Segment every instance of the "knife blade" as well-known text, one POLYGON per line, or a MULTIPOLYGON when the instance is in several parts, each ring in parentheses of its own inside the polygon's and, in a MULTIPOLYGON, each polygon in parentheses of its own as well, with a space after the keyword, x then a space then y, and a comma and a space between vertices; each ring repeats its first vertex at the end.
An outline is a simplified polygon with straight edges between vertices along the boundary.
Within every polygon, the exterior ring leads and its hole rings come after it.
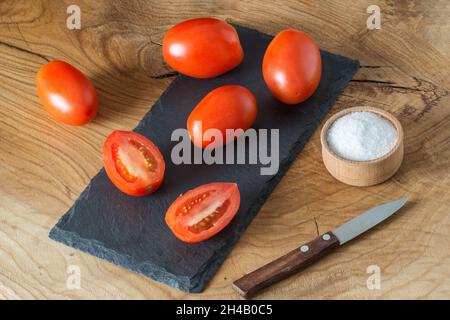
POLYGON ((234 290, 242 296, 247 299, 252 297, 260 290, 305 268, 310 265, 335 248, 346 243, 377 225, 391 216, 407 203, 407 199, 403 197, 399 199, 373 208, 348 221, 335 229, 324 234, 305 244, 283 256, 244 276, 237 280, 232 285, 234 290))
POLYGON ((407 199, 403 197, 399 199, 388 203, 380 205, 369 210, 350 220, 332 231, 333 234, 338 238, 340 245, 342 245, 370 229, 376 225, 383 221, 392 215, 396 212, 407 203, 407 199))

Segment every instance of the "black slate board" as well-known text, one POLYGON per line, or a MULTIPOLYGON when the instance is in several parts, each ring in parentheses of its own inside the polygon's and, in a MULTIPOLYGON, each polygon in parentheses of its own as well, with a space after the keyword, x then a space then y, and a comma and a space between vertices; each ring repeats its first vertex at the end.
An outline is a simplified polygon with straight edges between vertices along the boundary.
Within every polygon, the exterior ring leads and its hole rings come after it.
POLYGON ((274 99, 266 87, 262 77, 261 65, 264 52, 272 37, 251 29, 236 26, 245 54, 244 62, 231 72, 213 79, 194 79, 181 75, 177 76, 170 86, 141 121, 135 130, 151 139, 160 149, 166 160, 166 173, 164 183, 155 194, 145 197, 131 197, 122 193, 111 184, 103 169, 95 176, 73 205, 49 233, 50 238, 184 291, 201 292, 220 266, 235 243, 245 230, 295 157, 307 141, 359 67, 358 61, 322 51, 323 73, 319 87, 313 96, 299 106, 286 106, 274 99), (259 111, 254 128, 280 128, 280 168, 275 176, 261 176, 259 165, 174 165, 170 160, 171 149, 177 143, 170 140, 172 131, 177 128, 184 128, 188 115, 205 94, 213 89, 226 84, 240 84, 251 90, 257 98, 259 111), (174 237, 164 222, 164 216, 167 208, 178 195, 204 183, 219 181, 237 181, 241 194, 241 207, 230 225, 217 235, 205 242, 196 244, 186 244, 174 237))

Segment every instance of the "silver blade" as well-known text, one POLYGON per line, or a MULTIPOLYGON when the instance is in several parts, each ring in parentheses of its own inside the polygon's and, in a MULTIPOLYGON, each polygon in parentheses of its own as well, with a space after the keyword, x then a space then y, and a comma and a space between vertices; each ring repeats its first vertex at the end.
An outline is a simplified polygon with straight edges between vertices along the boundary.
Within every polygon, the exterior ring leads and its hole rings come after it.
POLYGON ((383 204, 373 208, 350 220, 332 231, 339 241, 341 245, 351 240, 361 234, 370 229, 379 223, 383 221, 392 215, 407 203, 407 199, 403 197, 399 199, 385 204, 383 204))

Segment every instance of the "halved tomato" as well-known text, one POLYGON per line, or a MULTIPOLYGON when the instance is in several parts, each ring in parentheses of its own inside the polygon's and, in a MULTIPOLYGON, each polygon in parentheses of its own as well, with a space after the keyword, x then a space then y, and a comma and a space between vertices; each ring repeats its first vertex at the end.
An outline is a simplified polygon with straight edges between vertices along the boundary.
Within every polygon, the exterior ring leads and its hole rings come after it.
POLYGON ((149 139, 137 133, 130 131, 113 131, 107 138, 103 146, 103 161, 107 175, 117 188, 127 194, 136 196, 149 194, 157 190, 163 181, 165 166, 164 158, 159 150, 149 139))
POLYGON ((240 194, 236 183, 207 183, 187 192, 176 199, 169 208, 165 217, 166 222, 176 237, 185 242, 192 243, 203 241, 215 235, 227 226, 236 214, 240 205, 240 194))

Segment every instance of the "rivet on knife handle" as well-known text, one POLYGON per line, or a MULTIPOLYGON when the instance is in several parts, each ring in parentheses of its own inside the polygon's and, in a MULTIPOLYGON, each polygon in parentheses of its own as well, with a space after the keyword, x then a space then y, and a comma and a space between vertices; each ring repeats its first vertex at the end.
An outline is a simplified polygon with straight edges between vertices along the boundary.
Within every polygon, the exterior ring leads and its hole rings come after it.
POLYGON ((253 297, 258 291, 305 268, 339 245, 339 241, 331 231, 325 234, 316 238, 309 243, 305 244, 283 256, 244 276, 233 283, 234 290, 246 299, 253 297))

